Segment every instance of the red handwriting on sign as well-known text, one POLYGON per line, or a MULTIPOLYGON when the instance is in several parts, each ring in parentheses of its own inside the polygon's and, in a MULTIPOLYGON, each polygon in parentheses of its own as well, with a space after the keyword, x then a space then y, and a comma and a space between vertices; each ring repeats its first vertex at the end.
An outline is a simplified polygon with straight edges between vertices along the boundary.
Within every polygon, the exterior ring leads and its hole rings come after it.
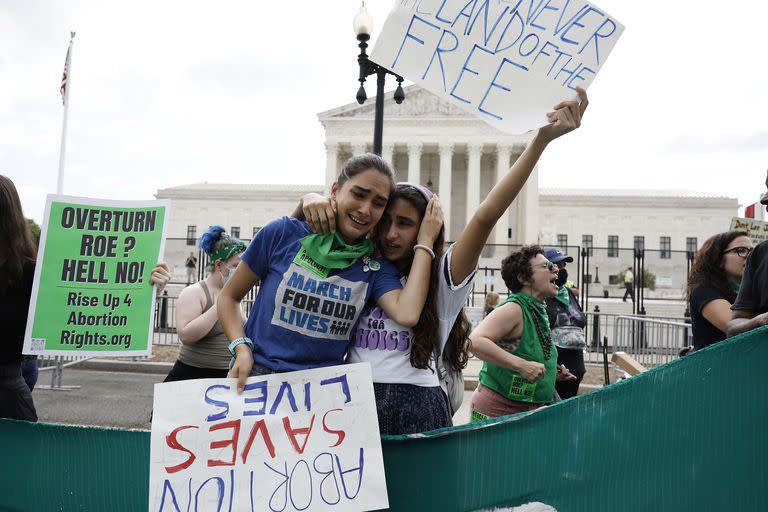
MULTIPOLYGON (((237 461, 237 454, 239 451, 241 460, 244 465, 259 434, 268 454, 273 460, 276 456, 276 452, 273 437, 264 419, 260 419, 253 423, 241 451, 239 443, 242 420, 238 419, 211 425, 208 430, 209 433, 231 429, 228 438, 211 440, 209 446, 211 450, 232 447, 232 459, 208 459, 206 463, 208 467, 219 466, 234 466, 237 461)), ((294 427, 289 417, 282 417, 282 429, 296 454, 302 455, 312 434, 315 418, 313 414, 308 426, 294 427), (302 443, 298 436, 305 436, 302 443)), ((188 454, 187 460, 177 465, 165 467, 168 473, 174 473, 190 467, 197 457, 191 449, 182 445, 178 438, 179 432, 187 429, 200 427, 193 425, 186 425, 175 428, 166 438, 166 443, 171 449, 180 451, 188 454)), ((326 445, 330 447, 340 446, 346 437, 346 432, 329 425, 330 413, 335 412, 343 412, 343 409, 331 409, 322 415, 322 428, 324 433, 332 435, 334 439, 332 444, 326 445)))
POLYGON ((177 438, 178 433, 183 430, 192 428, 196 429, 200 427, 193 425, 179 426, 171 432, 166 438, 167 445, 171 448, 185 452, 189 454, 189 458, 185 461, 175 466, 166 467, 166 471, 169 473, 174 473, 187 468, 193 463, 196 458, 193 452, 181 445, 177 438))

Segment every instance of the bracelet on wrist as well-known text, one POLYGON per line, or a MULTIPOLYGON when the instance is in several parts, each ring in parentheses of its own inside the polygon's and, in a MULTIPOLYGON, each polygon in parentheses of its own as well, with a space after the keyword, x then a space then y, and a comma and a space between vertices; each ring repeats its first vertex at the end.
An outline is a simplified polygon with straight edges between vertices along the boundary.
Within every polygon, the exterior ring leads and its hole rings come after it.
POLYGON ((253 342, 247 337, 241 337, 237 338, 230 343, 228 348, 231 355, 235 357, 235 350, 237 346, 243 344, 248 345, 251 350, 253 350, 253 342))
POLYGON ((433 259, 435 258, 435 254, 432 248, 422 244, 417 244, 413 246, 414 252, 418 249, 421 249, 427 252, 431 257, 433 259))

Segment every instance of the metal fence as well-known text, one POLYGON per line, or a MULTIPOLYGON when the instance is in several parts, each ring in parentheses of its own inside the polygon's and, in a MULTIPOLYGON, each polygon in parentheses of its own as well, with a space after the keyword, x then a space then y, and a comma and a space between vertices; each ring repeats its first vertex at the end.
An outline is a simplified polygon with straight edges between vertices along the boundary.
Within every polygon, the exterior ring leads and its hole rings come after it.
MULTIPOLYGON (((179 345, 176 324, 176 303, 178 298, 164 295, 156 299, 156 304, 154 318, 154 328, 153 345, 179 345)), ((241 301, 241 309, 246 318, 247 318, 253 308, 254 298, 246 298, 241 301)))
MULTIPOLYGON (((690 324, 683 318, 634 315, 606 314, 595 311, 586 313, 587 321, 585 332, 587 347, 585 354, 585 362, 602 363, 602 345, 607 341, 607 350, 609 354, 620 350, 631 355, 646 367, 657 366, 677 357, 680 350, 690 344, 690 324)), ((175 321, 176 297, 163 296, 157 299, 153 345, 170 346, 179 345, 175 321)), ((240 303, 243 314, 247 317, 253 307, 254 299, 245 299, 240 303)), ((479 307, 468 304, 469 316, 478 321, 482 316, 479 307)))
POLYGON ((628 353, 646 367, 651 367, 663 364, 678 357, 680 350, 691 344, 691 333, 690 324, 684 318, 664 317, 653 317, 642 315, 622 315, 591 312, 586 314, 588 320, 586 331, 587 347, 585 357, 585 362, 598 363, 602 362, 602 348, 605 343, 609 354, 620 351, 628 353))

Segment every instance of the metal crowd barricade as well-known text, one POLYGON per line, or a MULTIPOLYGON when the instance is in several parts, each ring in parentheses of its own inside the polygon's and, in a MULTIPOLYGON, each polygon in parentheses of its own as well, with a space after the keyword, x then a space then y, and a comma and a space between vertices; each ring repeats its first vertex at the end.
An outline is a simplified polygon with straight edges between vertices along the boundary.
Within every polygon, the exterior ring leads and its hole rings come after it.
POLYGON ((690 343, 690 324, 686 323, 684 318, 668 317, 651 317, 643 315, 622 315, 601 313, 597 306, 594 311, 587 313, 587 324, 586 329, 587 351, 585 355, 585 362, 598 363, 602 361, 601 348, 604 339, 607 339, 607 352, 611 354, 617 351, 622 351, 631 355, 645 366, 650 367, 665 363, 677 357, 680 350, 690 343))
MULTIPOLYGON (((165 294, 157 298, 154 319, 154 326, 153 345, 166 346, 180 345, 178 338, 175 320, 176 316, 175 311, 176 307, 177 297, 170 297, 165 294)), ((254 299, 243 299, 241 302, 241 308, 246 319, 253 308, 254 299)))
POLYGON ((689 334, 690 325, 682 319, 665 319, 649 318, 642 316, 617 316, 614 326, 613 347, 614 351, 623 351, 629 353, 642 364, 647 367, 656 366, 677 358, 680 350, 689 344, 689 334))
POLYGON ((37 384, 35 388, 59 391, 67 391, 81 388, 79 385, 62 385, 63 369, 67 367, 78 363, 90 357, 64 356, 38 356, 37 362, 38 364, 38 372, 51 371, 51 380, 49 385, 37 384))

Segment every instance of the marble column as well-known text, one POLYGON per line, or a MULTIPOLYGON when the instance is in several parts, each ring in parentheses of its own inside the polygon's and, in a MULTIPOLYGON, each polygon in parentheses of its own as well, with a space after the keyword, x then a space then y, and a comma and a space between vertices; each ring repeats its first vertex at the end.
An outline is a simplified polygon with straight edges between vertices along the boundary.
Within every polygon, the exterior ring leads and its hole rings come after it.
POLYGON ((335 143, 326 143, 325 145, 327 161, 326 162, 326 172, 325 177, 324 192, 326 196, 330 196, 331 186, 335 181, 340 170, 338 164, 338 156, 339 146, 335 143))
POLYGON ((366 153, 366 143, 356 142, 358 143, 352 143, 352 155, 354 156, 358 156, 363 154, 366 153))
MULTIPOLYGON (((497 165, 495 182, 497 183, 505 176, 509 169, 510 163, 511 150, 509 146, 502 144, 497 144, 496 148, 497 158, 497 165)), ((509 229, 509 208, 501 216, 496 225, 495 243, 504 245, 509 243, 508 231, 509 229)))
POLYGON ((408 143, 408 182, 420 184, 420 178, 421 156, 423 145, 420 143, 408 143))
POLYGON ((452 159, 454 148, 453 143, 441 143, 438 148, 439 154, 439 185, 438 194, 444 215, 445 235, 446 241, 452 240, 450 227, 451 211, 452 173, 452 159))
POLYGON ((527 243, 539 243, 539 237, 539 166, 536 165, 529 178, 524 189, 525 199, 525 207, 523 212, 521 212, 523 223, 522 239, 527 243))
POLYGON ((478 208, 480 197, 480 176, 481 158, 483 146, 481 143, 468 144, 468 161, 466 199, 465 227, 468 224, 469 220, 478 208))
POLYGON ((393 159, 394 153, 394 149, 395 147, 393 143, 387 143, 382 145, 382 158, 387 162, 394 167, 393 159))

